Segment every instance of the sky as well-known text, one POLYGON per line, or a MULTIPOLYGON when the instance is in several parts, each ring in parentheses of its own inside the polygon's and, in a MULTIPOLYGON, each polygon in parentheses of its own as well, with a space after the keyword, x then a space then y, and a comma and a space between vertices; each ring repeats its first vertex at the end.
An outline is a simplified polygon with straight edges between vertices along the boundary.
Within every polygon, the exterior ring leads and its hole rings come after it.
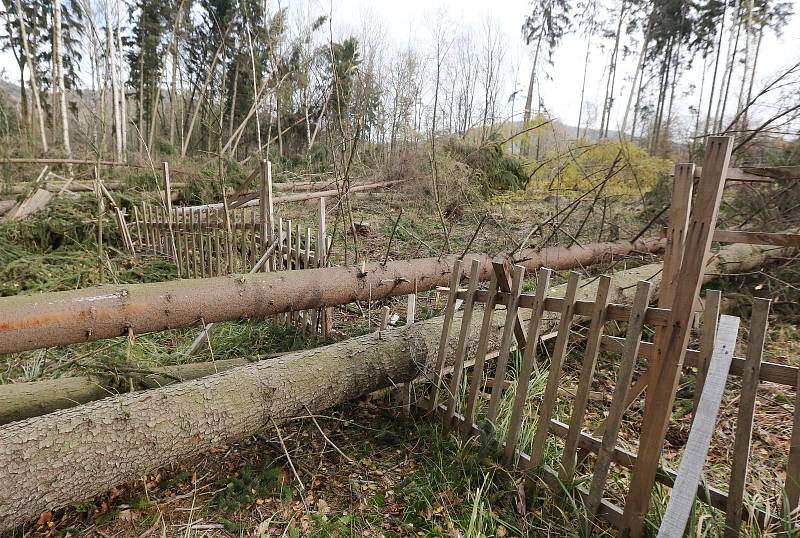
MULTIPOLYGON (((492 18, 505 36, 507 56, 506 82, 501 100, 505 101, 514 90, 520 90, 521 100, 526 94, 533 54, 523 41, 521 29, 525 16, 532 8, 529 0, 307 0, 315 11, 333 13, 332 22, 336 34, 357 33, 366 22, 388 46, 400 49, 412 42, 420 50, 430 50, 433 23, 444 13, 454 26, 478 30, 487 18, 492 18)), ((577 121, 586 47, 586 38, 573 32, 564 39, 554 55, 552 66, 548 68, 548 78, 541 82, 540 90, 547 110, 564 124, 575 125, 577 121)), ((755 86, 798 58, 800 47, 800 15, 795 14, 780 39, 770 32, 764 39, 755 86)), ((597 105, 603 101, 604 77, 609 51, 599 49, 596 45, 591 47, 586 100, 597 105)), ((691 84, 700 80, 702 61, 696 61, 690 72, 683 75, 677 93, 677 113, 688 117, 688 105, 696 103, 696 98, 688 99, 691 84)), ((611 129, 621 122, 622 104, 626 102, 636 58, 630 56, 620 68, 618 78, 617 109, 611 129)), ((0 53, 0 70, 5 69, 5 78, 16 81, 16 65, 9 53, 0 53)), ((295 8, 297 0, 283 0, 275 3, 295 8)), ((800 0, 795 0, 795 12, 800 12, 800 0)))
MULTIPOLYGON (((531 9, 531 0, 331 0, 335 23, 344 20, 359 21, 366 15, 381 22, 389 40, 401 45, 413 41, 424 43, 431 41, 431 21, 442 11, 459 24, 477 29, 487 17, 494 18, 506 35, 511 61, 512 74, 518 81, 517 87, 525 96, 532 62, 532 51, 524 45, 521 29, 525 16, 531 9)), ((587 42, 584 37, 573 32, 564 39, 554 55, 553 66, 548 68, 548 80, 542 82, 541 90, 545 105, 550 113, 566 124, 575 126, 577 122, 587 42)), ((771 33, 764 37, 756 79, 756 89, 760 80, 765 80, 797 59, 800 46, 800 0, 795 0, 794 15, 780 39, 771 33)), ((604 75, 609 53, 595 46, 590 51, 589 71, 587 77, 587 100, 598 104, 602 102, 605 86, 604 75)), ((626 101, 637 58, 630 57, 620 70, 622 85, 619 89, 618 104, 626 101)), ((702 61, 697 61, 689 73, 683 76, 676 95, 681 96, 689 90, 689 84, 700 80, 702 61)), ((684 98, 677 102, 683 107, 676 112, 688 115, 689 101, 684 98)), ((617 124, 621 124, 623 106, 619 106, 614 117, 617 124)), ((507 92, 511 92, 512 82, 507 92)))

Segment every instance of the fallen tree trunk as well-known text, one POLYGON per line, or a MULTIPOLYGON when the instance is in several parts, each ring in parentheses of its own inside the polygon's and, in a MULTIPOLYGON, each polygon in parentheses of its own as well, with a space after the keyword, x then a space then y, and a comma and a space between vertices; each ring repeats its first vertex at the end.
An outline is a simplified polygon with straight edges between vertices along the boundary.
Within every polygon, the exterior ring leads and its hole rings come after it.
MULTIPOLYGON (((268 316, 273 314, 340 305, 363 300, 374 300, 424 291, 447 284, 456 255, 367 265, 364 269, 353 267, 336 267, 287 272, 276 272, 146 284, 97 286, 89 289, 0 298, 0 353, 16 352, 127 335, 130 329, 136 334, 193 326, 198 324, 268 316)), ((516 261, 530 271, 546 266, 556 270, 587 266, 634 252, 657 252, 664 243, 657 240, 631 242, 601 243, 567 248, 555 247, 520 252, 516 261)), ((482 263, 482 279, 488 279, 491 269, 491 258, 485 254, 465 255, 466 260, 477 259, 482 263)))
MULTIPOLYGON (((10 529, 35 517, 43 511, 63 506, 77 499, 89 498, 172 462, 205 452, 211 448, 269 428, 272 422, 323 410, 368 393, 416 378, 422 372, 431 373, 436 361, 441 319, 435 318, 405 328, 371 334, 327 346, 245 366, 197 380, 102 400, 82 406, 11 424, 0 429, 0 531, 10 529)), ((497 322, 492 332, 490 349, 497 349, 501 326, 497 322)), ((472 324, 470 345, 475 345, 480 327, 477 321, 472 324)), ((502 324, 503 315, 494 318, 502 324)), ((451 351, 456 342, 451 338, 451 351)))
MULTIPOLYGON (((40 189, 58 193, 66 186, 66 191, 73 192, 94 192, 94 187, 93 183, 73 181, 68 184, 62 181, 60 182, 49 182, 41 186, 40 189)), ((31 184, 20 184, 8 186, 0 187, 0 194, 8 194, 15 195, 28 193, 31 188, 31 184)), ((131 189, 131 186, 123 182, 109 182, 104 184, 107 190, 111 191, 126 190, 131 189)), ((187 183, 173 183, 171 188, 178 189, 185 188, 187 183)))
MULTIPOLYGON (((117 393, 117 387, 106 379, 83 376, 75 376, 47 380, 0 385, 0 425, 41 415, 108 397, 117 393)), ((181 381, 189 381, 248 364, 247 359, 228 359, 217 361, 186 364, 153 369, 151 374, 147 374, 137 377, 137 386, 141 388, 155 388, 181 381)))
MULTIPOLYGON (((0 385, 0 425, 41 415, 50 412, 97 400, 116 392, 116 388, 100 379, 80 376, 45 381, 0 385)), ((721 272, 741 272, 750 270, 763 264, 773 257, 786 255, 786 249, 776 249, 768 247, 755 247, 748 245, 734 245, 723 248, 712 260, 706 275, 706 282, 711 281, 721 272)), ((154 369, 155 375, 137 376, 137 387, 154 388, 174 383, 179 380, 191 380, 246 364, 246 359, 231 359, 209 363, 197 363, 154 369)), ((627 290, 633 289, 638 280, 650 280, 656 287, 660 281, 661 263, 655 263, 620 272, 615 274, 611 300, 623 304, 631 299, 627 290)), ((596 292, 593 284, 579 288, 579 299, 591 300, 596 292)), ((563 287, 554 287, 550 294, 558 296, 563 287)), ((554 328, 545 326, 542 333, 554 328)))
MULTIPOLYGON (((233 441, 264 429, 272 423, 303 414, 319 412, 348 400, 422 376, 432 378, 443 319, 438 317, 400 329, 378 332, 313 350, 292 353, 270 361, 263 361, 192 381, 103 400, 0 427, 0 531, 10 529, 45 511, 96 495, 170 463, 196 455, 222 443, 233 441)), ((611 298, 616 302, 630 303, 638 279, 647 278, 656 289, 660 281, 659 264, 652 264, 616 274, 611 298)), ((735 245, 713 260, 706 277, 710 280, 721 266, 727 271, 748 269, 759 265, 753 254, 766 250, 748 245, 735 245)), ((493 317, 488 350, 497 350, 506 312, 500 310, 493 317)), ((474 316, 469 332, 468 353, 474 352, 482 316, 474 316)), ((448 345, 446 365, 451 364, 461 320, 457 315, 448 345)), ((578 289, 578 299, 591 300, 596 293, 597 279, 578 289)), ((546 319, 542 332, 553 329, 558 319, 546 319)), ((563 295, 563 285, 550 291, 553 296, 563 295)), ((530 312, 522 311, 524 321, 530 312)))

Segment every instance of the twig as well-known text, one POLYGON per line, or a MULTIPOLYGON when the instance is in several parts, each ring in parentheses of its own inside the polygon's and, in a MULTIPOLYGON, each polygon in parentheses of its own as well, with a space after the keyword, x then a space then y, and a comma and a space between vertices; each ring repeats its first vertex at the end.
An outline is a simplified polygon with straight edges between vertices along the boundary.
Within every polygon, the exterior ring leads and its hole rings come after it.
POLYGON ((287 449, 280 431, 275 421, 271 418, 270 420, 275 428, 281 446, 284 451, 286 457, 290 467, 299 485, 300 490, 304 505, 308 508, 305 498, 305 494, 306 490, 295 467, 287 449))
POLYGON ((305 404, 304 407, 317 428, 327 443, 331 445, 343 458, 350 463, 358 463, 348 456, 327 436, 318 423, 315 417, 305 404))
POLYGON ((387 247, 386 253, 383 261, 381 265, 384 266, 386 265, 394 237, 401 218, 405 209, 401 208, 393 227, 387 247))
POLYGON ((487 216, 488 215, 484 214, 469 241, 459 258, 463 260, 464 256, 467 254, 478 234, 487 216))

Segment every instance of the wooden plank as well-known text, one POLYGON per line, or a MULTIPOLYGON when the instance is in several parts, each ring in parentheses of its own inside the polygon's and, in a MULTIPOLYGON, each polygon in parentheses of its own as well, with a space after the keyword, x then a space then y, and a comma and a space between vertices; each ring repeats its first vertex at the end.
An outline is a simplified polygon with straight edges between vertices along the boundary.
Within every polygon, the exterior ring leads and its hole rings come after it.
POLYGON ((682 538, 691 512, 714 430, 731 360, 735 349, 740 318, 724 315, 720 319, 713 355, 709 367, 709 372, 693 425, 679 466, 677 479, 670 495, 669 501, 658 534, 658 538, 682 538))
POLYGON ((742 517, 744 493, 746 482, 752 437, 752 432, 762 356, 767 333, 768 319, 771 301, 767 299, 756 298, 753 305, 750 323, 745 369, 743 373, 739 402, 739 406, 728 492, 728 504, 726 510, 726 523, 725 538, 733 538, 739 536, 742 517))
POLYGON ((709 250, 724 187, 724 174, 727 169, 733 143, 732 137, 709 137, 705 154, 705 165, 695 201, 685 242, 686 246, 681 267, 681 292, 676 295, 670 314, 670 320, 663 339, 656 343, 656 353, 653 360, 658 367, 658 383, 648 391, 639 445, 640 451, 625 505, 625 527, 622 531, 634 538, 639 538, 642 534, 664 438, 668 425, 688 341, 694 309, 709 256, 709 250))
POLYGON ((606 426, 594 468, 587 501, 587 511, 592 515, 596 514, 601 502, 606 480, 611 462, 613 449, 616 445, 624 414, 627 409, 627 395, 635 368, 640 340, 644 325, 644 318, 650 299, 650 283, 646 281, 639 281, 632 309, 632 316, 628 326, 624 351, 621 358, 615 386, 607 418, 604 422, 606 426))
POLYGON ((574 271, 569 276, 555 343, 548 374, 548 378, 544 394, 539 409, 539 415, 531 453, 530 463, 536 468, 540 465, 544 453, 549 427, 549 421, 552 416, 558 394, 558 390, 563 362, 568 346, 575 306, 575 299, 580 279, 580 274, 574 271))
MULTIPOLYGON (((518 319, 518 299, 524 280, 525 268, 521 266, 514 266, 512 275, 511 301, 507 308, 506 316, 496 368, 495 379, 501 381, 505 379, 515 327, 515 323, 518 319)), ((487 418, 490 423, 495 424, 497 417, 502 391, 502 383, 498 382, 492 389, 490 400, 487 412, 487 418)), ((498 287, 501 279, 496 268, 494 273, 498 274, 498 287)), ((497 260, 492 265, 498 265, 497 260)))
POLYGON ((171 181, 169 167, 169 163, 163 160, 162 165, 164 184, 164 190, 165 194, 164 199, 167 211, 171 215, 172 213, 172 200, 171 181))
POLYGON ((485 365, 492 319, 496 304, 495 299, 497 295, 498 287, 498 280, 497 275, 493 270, 490 276, 490 282, 488 292, 488 300, 485 305, 483 312, 483 316, 474 361, 474 365, 469 385, 467 404, 464 414, 467 425, 471 425, 475 420, 475 413, 477 402, 478 393, 481 387, 483 372, 485 365))
POLYGON ((211 228, 210 224, 211 222, 211 212, 210 208, 206 208, 204 212, 204 219, 209 228, 207 235, 206 263, 208 274, 209 276, 213 277, 215 273, 214 270, 214 245, 213 240, 216 230, 211 228))
MULTIPOLYGON (((509 272, 506 263, 497 263, 502 261, 502 258, 496 257, 493 261, 493 270, 498 279, 498 285, 501 292, 509 293, 511 289, 511 283, 509 277, 509 272)), ((524 329, 518 315, 516 320, 514 323, 514 334, 517 341, 517 348, 521 351, 525 348, 526 342, 526 337, 524 329)), ((536 299, 532 298, 535 303, 536 299)))
MULTIPOLYGON (((520 370, 518 376, 516 393, 506 440, 506 445, 503 456, 503 462, 507 465, 512 465, 524 416, 524 412, 528 401, 527 396, 532 372, 537 364, 536 357, 542 317, 544 312, 544 301, 549 290, 551 270, 546 268, 540 268, 538 276, 536 295, 538 302, 534 308, 529 322, 526 340, 529 344, 524 348, 520 370)), ((498 378, 498 385, 502 385, 503 378, 498 378)))
POLYGON ((468 297, 464 304, 460 327, 459 336, 455 354, 446 413, 444 415, 446 425, 451 425, 454 417, 459 393, 459 388, 463 371, 463 367, 465 360, 466 348, 471 325, 474 307, 474 294, 480 282, 481 262, 474 258, 471 263, 468 287, 468 297))
POLYGON ((263 250, 259 248, 259 240, 260 226, 257 222, 256 214, 255 210, 250 212, 251 238, 251 243, 250 248, 252 255, 252 259, 256 260, 260 259, 263 250))
POLYGON ((140 222, 140 217, 139 213, 138 208, 134 203, 133 208, 135 221, 135 225, 137 233, 137 241, 141 250, 145 247, 143 237, 142 226, 140 222))
MULTIPOLYGON (((798 367, 768 362, 762 362, 760 374, 760 381, 774 383, 793 388, 797 388, 798 367)), ((623 348, 622 341, 619 337, 604 335, 603 340, 603 349, 608 351, 621 352, 623 348)), ((729 375, 741 377, 744 370, 745 359, 740 357, 734 357, 729 375)), ((687 349, 684 366, 689 367, 696 367, 698 363, 699 351, 687 349)), ((653 352, 653 342, 641 342, 639 353, 641 357, 650 357, 653 352)))
POLYGON ((800 234, 796 233, 777 233, 755 232, 736 230, 714 230, 714 242, 750 244, 757 245, 769 245, 791 247, 800 247, 800 234))
MULTIPOLYGON (((658 307, 649 307, 646 314, 645 325, 663 326, 669 322, 670 310, 658 307)), ((607 321, 630 321, 630 306, 621 304, 609 303, 606 314, 607 321)), ((578 300, 575 303, 575 315, 590 319, 593 311, 594 301, 578 300)), ((548 297, 545 302, 545 311, 559 313, 563 310, 563 298, 548 297)), ((518 307, 532 309, 535 302, 535 295, 526 293, 519 296, 518 307)), ((507 305, 509 301, 509 294, 505 292, 497 292, 496 305, 507 305)), ((475 301, 479 303, 486 303, 489 295, 485 289, 477 292, 475 301)), ((457 298, 466 299, 466 293, 463 289, 457 293, 457 298)), ((448 287, 439 288, 440 291, 448 291, 448 287)))
POLYGON ((196 224, 196 218, 195 211, 191 210, 190 209, 189 214, 191 234, 191 245, 190 254, 192 266, 192 272, 193 278, 197 278, 201 274, 197 256, 198 251, 199 253, 198 244, 198 234, 196 224))
POLYGON ((784 487, 785 504, 783 508, 784 517, 789 517, 793 520, 797 519, 796 511, 800 500, 800 368, 797 371, 797 388, 789 453, 786 470, 786 476, 784 487))
POLYGON ((431 403, 431 411, 436 409, 443 375, 444 363, 446 357, 448 340, 450 335, 452 322, 455 310, 455 293, 459 286, 463 268, 461 260, 455 260, 453 267, 450 283, 451 293, 450 291, 445 311, 445 317, 439 343, 437 359, 434 374, 434 383, 430 397, 431 403))
MULTIPOLYGON (((272 193, 272 183, 271 162, 264 160, 260 160, 260 189, 259 208, 261 231, 261 251, 266 251, 267 247, 274 243, 274 207, 272 193)), ((270 267, 271 272, 275 270, 274 260, 271 260, 270 267)))
MULTIPOLYGON (((223 244, 219 235, 224 234, 224 231, 220 231, 218 224, 214 231, 214 237, 216 256, 215 255, 216 267, 216 272, 217 276, 223 275, 223 261, 226 256, 222 249, 223 244)), ((221 219, 219 210, 215 210, 215 222, 219 223, 221 219)))
POLYGON ((182 211, 178 210, 175 215, 175 233, 178 273, 179 278, 184 278, 186 275, 186 271, 184 265, 184 252, 182 246, 182 241, 184 233, 183 223, 181 219, 182 211))
POLYGON ((605 315, 611 284, 611 278, 604 274, 599 280, 595 304, 595 309, 587 338, 580 379, 578 384, 570 418, 569 430, 562 455, 561 468, 559 475, 562 481, 572 483, 575 469, 579 435, 584 425, 584 418, 588 402, 588 397, 594 373, 604 326, 606 322, 605 315))
POLYGON ((284 261, 285 243, 284 226, 283 217, 278 217, 278 246, 276 250, 276 270, 284 270, 285 268, 284 261))
POLYGON ((704 384, 710 359, 713 352, 720 312, 722 293, 718 290, 706 290, 705 307, 703 318, 703 326, 700 341, 699 352, 697 356, 696 376, 693 400, 693 409, 697 409, 704 384))

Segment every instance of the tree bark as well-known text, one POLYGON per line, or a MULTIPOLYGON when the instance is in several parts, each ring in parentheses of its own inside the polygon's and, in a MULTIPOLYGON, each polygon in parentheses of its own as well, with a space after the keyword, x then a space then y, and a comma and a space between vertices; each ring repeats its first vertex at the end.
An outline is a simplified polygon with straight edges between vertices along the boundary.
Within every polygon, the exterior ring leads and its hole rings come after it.
MULTIPOLYGON (((0 425, 42 415, 63 409, 109 397, 118 393, 119 387, 107 379, 82 376, 76 376, 48 380, 0 385, 0 425)), ((180 381, 189 381, 249 364, 247 359, 229 359, 219 361, 195 363, 153 369, 152 373, 136 376, 137 388, 156 388, 180 381)))
MULTIPOLYGON (((130 328, 136 334, 198 325, 201 319, 207 323, 266 316, 279 313, 340 305, 361 300, 375 300, 389 296, 406 295, 446 285, 457 255, 367 265, 363 270, 359 267, 331 267, 284 273, 263 273, 147 284, 95 286, 91 289, 0 298, 0 353, 8 353, 127 335, 130 328)), ((543 266, 558 270, 591 265, 633 252, 657 252, 664 244, 659 239, 633 242, 626 241, 570 247, 554 247, 519 252, 516 261, 532 272, 543 266)), ((491 257, 485 254, 472 254, 464 257, 482 261, 482 279, 488 279, 491 269, 491 257)))

